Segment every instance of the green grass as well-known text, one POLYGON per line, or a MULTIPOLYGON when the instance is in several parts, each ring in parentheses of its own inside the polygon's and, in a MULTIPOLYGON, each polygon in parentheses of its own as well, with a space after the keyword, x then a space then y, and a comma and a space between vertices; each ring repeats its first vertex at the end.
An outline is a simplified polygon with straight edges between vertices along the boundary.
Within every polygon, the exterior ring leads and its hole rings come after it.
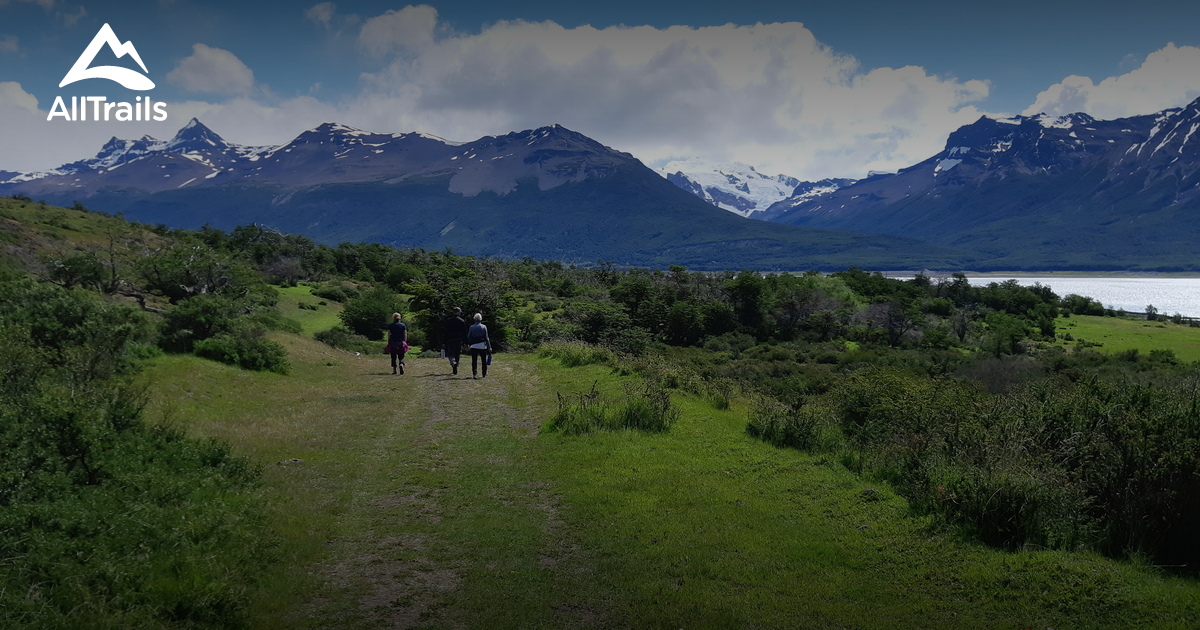
MULTIPOLYGON (((909 516, 908 505, 885 486, 863 481, 832 462, 792 450, 770 448, 744 434, 744 411, 718 412, 700 400, 682 398, 683 418, 669 434, 597 433, 579 439, 546 434, 553 475, 566 488, 565 499, 581 524, 580 537, 603 558, 601 587, 623 594, 636 627, 904 627, 935 628, 1028 627, 1186 627, 1200 616, 1200 584, 1165 579, 1153 572, 1087 555, 1046 552, 1003 553, 930 531, 927 521, 909 516)), ((553 371, 560 387, 572 387, 573 375, 553 371)))
POLYGON ((303 335, 310 337, 316 332, 327 330, 335 326, 342 325, 339 316, 343 306, 339 303, 312 295, 312 286, 301 285, 293 287, 279 287, 280 299, 277 307, 282 315, 300 322, 303 335), (315 306, 316 310, 299 308, 301 304, 309 306, 315 306))
POLYGON ((1057 335, 1069 334, 1075 341, 1060 342, 1069 347, 1074 346, 1081 339, 1102 345, 1096 349, 1104 353, 1118 353, 1134 349, 1145 355, 1154 350, 1172 350, 1180 361, 1191 362, 1200 361, 1200 329, 1168 322, 1136 320, 1107 317, 1077 315, 1069 318, 1058 318, 1055 323, 1057 335))
POLYGON ((408 375, 393 378, 382 355, 353 357, 294 335, 274 334, 289 350, 293 375, 254 374, 187 356, 162 357, 153 365, 153 413, 168 413, 195 434, 219 437, 266 465, 266 493, 287 561, 256 597, 255 627, 666 628, 856 628, 1195 627, 1200 620, 1200 582, 1166 577, 1152 568, 1062 552, 999 552, 934 531, 886 486, 863 481, 829 460, 770 446, 746 435, 744 403, 719 412, 703 399, 676 395, 683 415, 666 434, 608 430, 573 437, 541 429, 554 412, 556 391, 568 396, 595 387, 609 395, 619 395, 628 379, 599 364, 567 369, 557 359, 499 355, 486 380, 452 377, 444 360, 410 358, 408 375))

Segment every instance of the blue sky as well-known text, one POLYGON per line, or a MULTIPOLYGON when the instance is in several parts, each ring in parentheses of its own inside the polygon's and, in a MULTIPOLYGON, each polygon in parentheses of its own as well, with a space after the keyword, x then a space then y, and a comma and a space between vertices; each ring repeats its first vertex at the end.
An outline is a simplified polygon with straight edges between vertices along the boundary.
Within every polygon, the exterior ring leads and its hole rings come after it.
POLYGON ((459 141, 559 122, 652 164, 684 158, 747 162, 764 171, 812 179, 831 176, 855 177, 914 164, 941 149, 948 132, 981 116, 1084 111, 1101 118, 1150 113, 1200 97, 1200 4, 1193 0, 1004 2, 845 0, 841 2, 694 2, 613 0, 589 3, 536 0, 521 2, 261 2, 0 0, 0 135, 0 170, 38 170, 90 155, 109 137, 169 136, 195 115, 233 143, 278 144, 323 121, 334 120, 373 131, 423 131, 459 141), (45 121, 54 96, 104 95, 113 100, 133 100, 135 93, 98 78, 59 88, 57 84, 104 22, 137 48, 156 84, 151 98, 169 103, 170 118, 161 124, 45 121))

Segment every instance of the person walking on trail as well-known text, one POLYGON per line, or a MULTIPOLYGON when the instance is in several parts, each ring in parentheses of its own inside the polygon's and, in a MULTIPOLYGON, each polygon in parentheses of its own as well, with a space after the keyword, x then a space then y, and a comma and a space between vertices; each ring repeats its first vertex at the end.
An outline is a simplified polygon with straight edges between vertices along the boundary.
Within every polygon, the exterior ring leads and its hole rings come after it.
POLYGON ((472 360, 472 372, 473 378, 478 378, 478 366, 482 363, 482 376, 486 378, 492 352, 492 348, 486 326, 482 322, 482 316, 479 312, 473 315, 473 323, 468 330, 466 339, 472 360))
POLYGON ((451 365, 453 374, 457 375, 460 357, 464 340, 467 334, 467 325, 462 316, 462 308, 455 307, 452 314, 445 322, 443 333, 443 346, 445 354, 451 365))
POLYGON ((401 320, 401 314, 397 312, 392 315, 392 323, 387 326, 388 332, 388 339, 387 350, 390 355, 393 374, 404 374, 405 360, 405 354, 408 350, 407 337, 407 327, 401 320))

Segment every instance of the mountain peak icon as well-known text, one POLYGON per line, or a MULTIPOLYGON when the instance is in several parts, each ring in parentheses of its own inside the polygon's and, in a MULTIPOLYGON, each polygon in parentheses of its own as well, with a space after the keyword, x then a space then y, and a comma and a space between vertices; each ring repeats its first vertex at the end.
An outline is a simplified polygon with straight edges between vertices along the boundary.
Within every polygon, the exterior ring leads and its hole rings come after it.
POLYGON ((118 58, 129 54, 145 72, 149 72, 131 41, 122 43, 108 23, 105 23, 98 32, 59 84, 60 88, 81 80, 95 78, 109 79, 118 83, 127 89, 143 91, 152 89, 156 86, 148 77, 133 70, 117 66, 101 66, 89 67, 103 46, 107 45, 118 58))

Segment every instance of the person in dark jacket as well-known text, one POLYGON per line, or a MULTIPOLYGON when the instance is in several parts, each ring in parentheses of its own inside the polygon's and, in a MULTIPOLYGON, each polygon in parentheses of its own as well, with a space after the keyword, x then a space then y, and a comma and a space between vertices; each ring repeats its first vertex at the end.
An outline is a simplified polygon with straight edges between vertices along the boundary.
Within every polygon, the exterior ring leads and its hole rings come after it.
POLYGON ((472 317, 474 322, 467 331, 466 340, 472 360, 472 370, 473 378, 478 378, 479 364, 482 364, 482 376, 486 379, 488 368, 489 359, 492 353, 492 348, 486 326, 482 322, 482 316, 479 312, 472 317))
POLYGON ((457 374, 463 342, 467 334, 467 325, 462 316, 462 309, 455 306, 453 314, 445 322, 443 332, 443 346, 445 354, 451 365, 453 374, 457 374))
POLYGON ((391 359, 393 374, 404 374, 404 368, 405 364, 404 359, 407 348, 407 327, 401 320, 401 314, 397 312, 392 315, 393 322, 388 325, 388 347, 391 359))

